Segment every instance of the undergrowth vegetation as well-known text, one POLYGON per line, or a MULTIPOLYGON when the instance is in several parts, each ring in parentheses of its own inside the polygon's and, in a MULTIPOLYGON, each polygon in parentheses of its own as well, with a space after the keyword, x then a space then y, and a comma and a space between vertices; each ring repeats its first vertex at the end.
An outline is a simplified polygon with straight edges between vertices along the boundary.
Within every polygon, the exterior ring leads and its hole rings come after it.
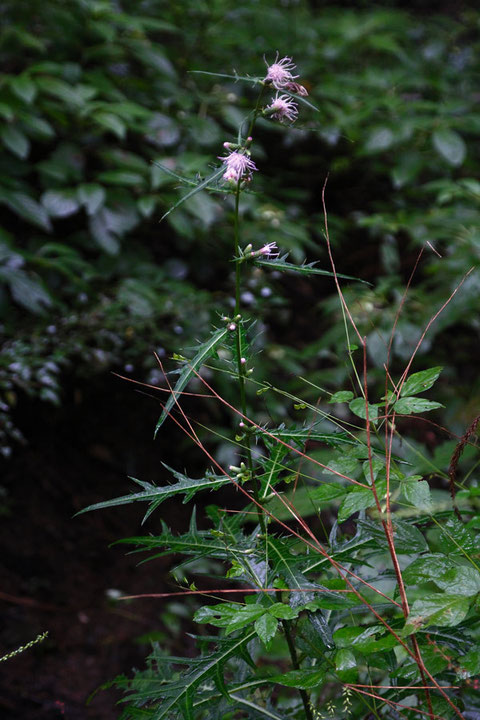
MULTIPOLYGON (((3 32, 0 41, 0 202, 3 210, 0 240, 0 451, 7 456, 22 438, 22 423, 15 421, 15 406, 23 407, 26 395, 60 405, 66 380, 102 382, 111 368, 155 384, 160 376, 151 349, 163 355, 178 343, 187 348, 209 331, 232 285, 222 261, 229 246, 229 213, 221 195, 198 193, 158 226, 158 219, 177 199, 178 179, 162 171, 157 162, 195 183, 197 172, 205 177, 223 139, 235 133, 251 101, 251 85, 235 81, 232 70, 257 76, 258 58, 284 47, 302 60, 302 80, 319 112, 300 116, 293 127, 280 132, 277 124, 260 117, 255 143, 263 171, 255 176, 255 191, 244 195, 242 206, 243 241, 275 242, 282 227, 282 248, 298 264, 307 256, 327 267, 319 199, 325 176, 329 172, 329 218, 340 272, 375 282, 345 294, 360 333, 367 336, 372 375, 383 374, 382 338, 395 322, 396 305, 419 250, 429 241, 442 256, 426 251, 394 334, 392 361, 405 364, 428 320, 431 303, 441 304, 470 266, 478 261, 479 196, 478 169, 478 8, 452 16, 410 14, 391 8, 321 7, 309 2, 201 1, 71 0, 6 0, 2 5, 3 32), (189 72, 198 69, 231 75, 212 78, 189 72)), ((343 336, 338 304, 329 281, 318 281, 314 292, 304 279, 277 278, 258 266, 241 295, 242 307, 264 324, 264 352, 256 358, 256 373, 269 378, 280 358, 289 392, 304 392, 294 378, 301 367, 309 370, 317 384, 339 386, 348 382, 348 368, 341 360, 343 336), (307 297, 313 308, 308 323, 297 309, 307 297)), ((472 273, 457 300, 446 308, 419 349, 427 365, 449 364, 436 389, 449 425, 461 436, 478 407, 480 389, 470 361, 478 340, 479 279, 472 273)))
MULTIPOLYGON (((212 720, 247 718, 314 720, 321 718, 476 718, 479 714, 480 557, 476 435, 478 411, 461 434, 443 427, 442 405, 434 394, 446 368, 426 363, 425 346, 462 311, 465 323, 475 322, 464 312, 475 274, 469 267, 451 285, 438 279, 449 276, 457 262, 448 245, 444 258, 434 242, 435 224, 416 234, 410 275, 388 313, 375 303, 389 282, 380 289, 337 272, 334 236, 343 231, 338 217, 329 231, 328 203, 329 185, 325 178, 318 188, 319 209, 310 216, 322 245, 323 266, 299 260, 295 219, 276 204, 262 232, 262 187, 272 183, 279 199, 294 191, 279 188, 287 173, 270 170, 260 139, 270 132, 291 134, 294 122, 303 128, 287 150, 301 159, 296 143, 310 144, 307 128, 327 128, 326 116, 341 115, 327 78, 322 82, 323 108, 319 108, 301 80, 290 57, 270 55, 245 74, 198 75, 198 83, 231 83, 242 111, 230 113, 238 128, 210 157, 213 170, 190 173, 194 161, 155 162, 161 178, 172 178, 184 191, 164 212, 163 223, 188 223, 189 207, 217 209, 220 197, 224 216, 212 243, 203 243, 194 250, 215 266, 219 284, 232 282, 231 303, 223 301, 209 334, 197 327, 197 347, 179 346, 173 369, 156 355, 161 382, 138 385, 157 398, 162 408, 155 432, 160 441, 167 422, 189 438, 206 468, 201 477, 191 477, 184 456, 169 471, 173 481, 162 485, 136 478, 137 492, 90 506, 88 511, 137 502, 148 504, 144 518, 161 516, 161 503, 174 496, 189 506, 190 525, 184 533, 175 533, 163 516, 158 532, 121 541, 149 558, 176 556, 173 591, 151 596, 151 602, 196 602, 190 626, 197 648, 192 657, 170 655, 168 643, 154 643, 146 667, 115 681, 125 692, 121 718, 212 720), (329 338, 316 338, 315 307, 302 307, 299 322, 312 325, 305 352, 276 348, 267 365, 262 356, 269 352, 260 304, 253 313, 244 301, 246 292, 262 294, 254 280, 261 278, 299 277, 303 283, 330 282, 336 295, 324 305, 333 320, 329 338), (416 271, 424 264, 437 268, 436 287, 425 307, 420 300, 428 285, 414 287, 416 271), (323 372, 327 346, 342 354, 328 376, 323 372), (418 441, 430 432, 445 439, 429 451, 418 441), (296 376, 282 385, 282 374, 296 376), (414 314, 416 332, 408 332, 414 314)), ((407 147, 425 142, 425 119, 437 104, 437 98, 423 98, 408 127, 394 117, 402 102, 389 92, 382 94, 382 121, 358 146, 359 162, 394 145, 403 158, 393 173, 394 186, 399 189, 420 171, 407 147)), ((422 172, 444 163, 457 168, 466 158, 456 113, 438 121, 422 172)), ((357 226, 388 230, 383 246, 387 263, 400 261, 392 233, 409 232, 399 196, 397 209, 387 217, 386 204, 374 215, 357 214, 357 226)), ((422 189, 443 193, 444 203, 463 203, 467 193, 476 192, 474 180, 461 179, 422 189)), ((366 55, 387 51, 410 64, 393 36, 373 34, 366 55)), ((329 60, 337 65, 335 81, 354 105, 347 83, 340 83, 342 56, 333 46, 336 31, 331 24, 329 60)), ((204 89, 204 98, 216 103, 222 87, 214 84, 215 92, 204 89)), ((366 64, 364 82, 379 83, 366 64)), ((362 117, 368 116, 370 106, 364 100, 362 117)), ((369 22, 381 23, 381 13, 369 22)))

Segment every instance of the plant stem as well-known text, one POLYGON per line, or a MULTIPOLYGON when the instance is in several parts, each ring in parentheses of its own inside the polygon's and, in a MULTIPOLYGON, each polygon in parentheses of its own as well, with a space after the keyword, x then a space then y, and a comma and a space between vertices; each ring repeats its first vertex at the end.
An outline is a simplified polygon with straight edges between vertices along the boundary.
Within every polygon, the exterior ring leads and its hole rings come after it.
MULTIPOLYGON (((234 222, 234 257, 236 258, 235 267, 235 316, 237 317, 240 313, 241 273, 241 264, 238 260, 239 254, 239 210, 240 188, 240 180, 237 185, 235 197, 234 222)), ((238 377, 241 407, 242 415, 247 416, 245 384, 246 379, 244 366, 241 361, 242 357, 242 347, 241 322, 236 319, 236 346, 238 377)), ((247 464, 250 476, 252 480, 253 492, 256 502, 260 503, 260 490, 257 476, 254 471, 251 449, 251 439, 248 433, 246 435, 246 450, 247 464)), ((258 518, 262 534, 266 533, 266 525, 264 516, 260 506, 257 504, 257 510, 258 518)))
MULTIPOLYGON (((296 670, 300 669, 295 645, 290 631, 289 620, 282 619, 281 622, 283 628, 289 651, 293 668, 296 670)), ((299 693, 305 710, 305 720, 313 720, 313 716, 311 708, 310 701, 308 694, 304 689, 299 689, 299 693)), ((277 601, 281 602, 281 592, 276 592, 277 601)))

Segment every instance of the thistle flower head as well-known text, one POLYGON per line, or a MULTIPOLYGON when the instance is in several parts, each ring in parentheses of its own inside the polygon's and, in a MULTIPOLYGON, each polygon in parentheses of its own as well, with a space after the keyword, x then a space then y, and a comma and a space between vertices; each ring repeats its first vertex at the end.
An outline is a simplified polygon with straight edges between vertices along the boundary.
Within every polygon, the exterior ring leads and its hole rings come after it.
POLYGON ((249 180, 251 179, 253 171, 257 171, 255 164, 247 154, 236 150, 230 152, 228 156, 219 158, 225 165, 225 171, 223 175, 223 180, 226 182, 232 182, 236 184, 242 179, 249 180))
POLYGON ((277 94, 271 103, 266 109, 266 113, 270 115, 271 117, 281 121, 287 120, 294 123, 298 116, 298 107, 294 100, 287 95, 281 95, 277 94))
POLYGON ((270 242, 264 246, 258 251, 258 255, 265 257, 268 259, 273 259, 279 257, 279 251, 277 246, 275 242, 270 242))
POLYGON ((276 90, 280 90, 285 88, 287 84, 293 82, 298 76, 291 73, 295 70, 295 66, 290 57, 285 57, 279 60, 278 59, 278 52, 275 61, 272 65, 267 65, 267 74, 263 82, 270 82, 276 90))

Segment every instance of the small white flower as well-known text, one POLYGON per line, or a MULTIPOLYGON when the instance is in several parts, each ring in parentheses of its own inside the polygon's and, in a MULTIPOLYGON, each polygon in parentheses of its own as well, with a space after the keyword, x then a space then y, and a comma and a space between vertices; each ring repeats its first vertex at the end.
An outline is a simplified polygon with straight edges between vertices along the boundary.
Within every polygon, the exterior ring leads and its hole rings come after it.
POLYGON ((294 123, 298 116, 298 107, 294 100, 287 95, 280 95, 277 93, 271 104, 266 109, 267 114, 271 115, 271 117, 281 121, 287 120, 294 123))
POLYGON ((276 90, 280 90, 285 88, 287 84, 293 82, 299 75, 293 75, 291 71, 295 70, 295 66, 290 57, 285 57, 278 61, 278 52, 275 61, 272 65, 267 65, 267 74, 263 82, 270 82, 276 90))
POLYGON ((250 180, 252 176, 252 172, 257 170, 255 164, 247 154, 237 151, 233 151, 226 157, 218 157, 225 165, 225 171, 223 175, 223 180, 226 182, 232 182, 237 183, 243 179, 250 180))

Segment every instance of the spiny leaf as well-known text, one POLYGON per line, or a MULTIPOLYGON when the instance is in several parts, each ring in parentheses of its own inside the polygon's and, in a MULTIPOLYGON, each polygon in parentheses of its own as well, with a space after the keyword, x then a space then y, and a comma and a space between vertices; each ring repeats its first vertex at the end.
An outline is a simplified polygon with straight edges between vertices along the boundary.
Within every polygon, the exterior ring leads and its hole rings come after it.
POLYGON ((147 502, 151 504, 149 509, 145 515, 144 522, 156 508, 165 500, 174 495, 181 494, 185 495, 184 503, 186 502, 198 492, 207 489, 211 490, 218 489, 221 485, 228 484, 231 480, 226 476, 218 476, 214 475, 198 479, 191 479, 173 470, 165 465, 174 475, 178 481, 176 484, 159 487, 146 482, 131 478, 135 482, 144 488, 143 492, 135 493, 94 504, 80 511, 77 515, 90 511, 123 505, 135 502, 147 502))
POLYGON ((171 711, 176 707, 185 710, 196 689, 200 685, 211 679, 215 681, 229 659, 234 656, 239 654, 241 649, 245 647, 257 634, 253 630, 241 637, 230 641, 222 641, 219 650, 211 655, 191 660, 192 669, 187 674, 183 674, 179 680, 175 680, 159 685, 156 699, 161 700, 161 705, 152 713, 152 720, 161 720, 167 717, 171 717, 171 711))
MULTIPOLYGON (((330 277, 336 277, 332 271, 322 270, 315 267, 316 262, 300 265, 296 265, 285 261, 286 255, 276 260, 270 260, 256 259, 254 262, 255 265, 268 268, 274 270, 299 273, 305 275, 320 275, 330 277)), ((368 284, 367 282, 355 277, 350 276, 337 273, 336 275, 338 278, 356 281, 368 284)))
POLYGON ((211 337, 203 344, 199 348, 197 353, 191 362, 185 365, 175 386, 163 410, 155 429, 154 437, 156 437, 158 431, 176 402, 176 396, 181 393, 193 375, 209 357, 211 357, 217 347, 229 332, 228 328, 222 328, 213 333, 211 337))
MULTIPOLYGON (((224 167, 222 166, 216 170, 208 177, 203 181, 199 182, 193 189, 181 198, 162 216, 160 221, 164 220, 167 216, 181 205, 187 200, 202 190, 207 188, 210 183, 220 177, 224 172, 224 167)), ((164 170, 167 170, 163 166, 159 166, 164 170)))

